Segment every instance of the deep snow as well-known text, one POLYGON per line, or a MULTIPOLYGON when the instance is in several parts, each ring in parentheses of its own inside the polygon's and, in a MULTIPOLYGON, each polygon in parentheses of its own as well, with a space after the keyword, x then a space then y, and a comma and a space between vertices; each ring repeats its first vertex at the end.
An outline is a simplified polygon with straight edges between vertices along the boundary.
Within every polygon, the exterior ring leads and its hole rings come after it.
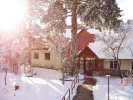
MULTIPOLYGON (((7 85, 4 85, 4 79, 5 73, 0 73, 0 100, 61 100, 68 89, 69 88, 70 88, 72 81, 66 81, 64 86, 63 84, 62 86, 62 81, 58 79, 60 79, 62 75, 63 74, 59 71, 49 69, 39 68, 34 68, 34 72, 35 72, 38 74, 32 77, 26 77, 23 75, 16 75, 12 73, 8 73, 7 78, 7 85), (15 91, 14 88, 15 84, 19 84, 20 88, 19 89, 15 91)), ((74 94, 76 93, 76 89, 75 87, 74 94)), ((72 94, 71 97, 72 99, 72 94)))
MULTIPOLYGON (((26 77, 23 75, 16 75, 12 73, 8 73, 7 78, 7 85, 4 85, 4 79, 5 73, 3 72, 0 73, 0 100, 61 100, 66 92, 71 86, 72 81, 66 81, 64 86, 63 84, 62 86, 62 81, 58 79, 60 79, 62 75, 63 74, 59 71, 49 69, 39 68, 34 68, 34 72, 38 73, 32 77, 26 77), (20 88, 17 90, 14 89, 15 84, 19 84, 20 88)), ((110 100, 133 100, 133 86, 130 85, 132 84, 126 84, 122 87, 120 87, 120 79, 117 77, 110 77, 110 100)), ((97 79, 96 87, 95 85, 94 88, 94 92, 93 90, 94 100, 107 100, 108 86, 108 81, 106 77, 93 77, 97 79)), ((75 87, 74 92, 73 96, 71 93, 71 98, 76 94, 76 90, 77 86, 83 82, 84 81, 80 81, 80 83, 76 85, 76 88, 75 87)), ((80 75, 80 79, 83 79, 83 76, 80 75)), ((71 79, 73 79, 72 77, 71 79)))
MULTIPOLYGON (((116 77, 110 77, 109 82, 109 91, 110 89, 109 93, 109 97, 110 99, 108 100, 133 100, 133 86, 129 83, 128 85, 127 83, 122 87, 120 87, 121 83, 121 82, 120 78, 116 77)), ((107 77, 95 77, 97 80, 97 82, 95 86, 94 87, 93 96, 94 94, 94 100, 107 100, 108 96, 108 81, 107 77)))

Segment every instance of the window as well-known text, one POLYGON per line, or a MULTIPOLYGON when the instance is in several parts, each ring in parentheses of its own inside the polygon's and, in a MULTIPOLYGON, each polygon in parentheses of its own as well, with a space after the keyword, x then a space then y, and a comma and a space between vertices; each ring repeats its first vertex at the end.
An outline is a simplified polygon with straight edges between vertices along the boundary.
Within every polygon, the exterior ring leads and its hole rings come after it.
POLYGON ((113 68, 113 61, 110 61, 110 68, 113 68))
POLYGON ((115 61, 110 61, 110 68, 115 69, 117 69, 117 62, 115 61))
POLYGON ((118 62, 114 61, 114 68, 117 69, 117 63, 118 62))
POLYGON ((133 60, 132 62, 132 71, 133 69, 133 60))
POLYGON ((39 53, 34 53, 34 59, 39 59, 39 53))
POLYGON ((46 60, 50 60, 50 53, 45 53, 45 58, 46 60))

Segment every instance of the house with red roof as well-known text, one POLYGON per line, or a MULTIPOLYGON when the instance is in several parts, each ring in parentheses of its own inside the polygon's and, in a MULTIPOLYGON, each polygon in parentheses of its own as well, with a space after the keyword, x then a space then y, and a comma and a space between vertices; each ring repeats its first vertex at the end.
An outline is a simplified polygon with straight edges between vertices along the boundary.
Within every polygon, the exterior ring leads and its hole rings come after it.
MULTIPOLYGON (((60 69, 62 68, 61 60, 60 56, 56 53, 55 54, 55 49, 50 50, 48 46, 47 45, 47 40, 43 40, 43 38, 41 37, 35 37, 32 39, 36 41, 34 43, 33 41, 32 54, 31 53, 32 58, 31 60, 32 66, 36 66, 49 68, 60 69)), ((78 28, 78 33, 79 31, 77 39, 78 45, 78 51, 80 51, 87 45, 92 42, 94 42, 94 36, 95 38, 94 34, 89 34, 85 28, 83 26, 79 25, 78 28)), ((54 36, 52 37, 54 41, 53 43, 55 43, 55 46, 60 47, 60 44, 67 45, 65 44, 70 43, 70 37, 68 38, 69 37, 64 38, 66 37, 56 37, 54 36)), ((65 29, 69 32, 66 34, 71 34, 71 28, 70 26, 65 29)), ((67 56, 71 55, 70 54, 70 48, 68 48, 68 54, 67 56)))
POLYGON ((89 45, 89 44, 94 42, 95 40, 95 34, 90 33, 86 30, 91 29, 90 27, 87 28, 85 28, 81 30, 78 34, 77 39, 77 52, 78 64, 79 68, 84 74, 88 75, 92 75, 93 71, 97 71, 99 69, 98 62, 99 64, 98 59, 98 58, 96 54, 90 49, 88 49, 90 48, 86 46, 89 45))
MULTIPOLYGON (((77 55, 78 61, 78 66, 81 72, 87 75, 104 75, 108 74, 113 75, 119 75, 118 66, 116 61, 111 55, 107 55, 104 49, 106 46, 106 45, 102 43, 104 42, 98 41, 95 39, 96 34, 99 34, 99 31, 95 31, 97 30, 90 28, 86 28, 79 32, 77 40, 78 42, 78 51, 77 55)), ((120 68, 123 74, 126 75, 129 71, 133 70, 133 54, 131 50, 133 50, 133 46, 130 46, 130 48, 125 47, 124 46, 128 44, 127 42, 122 46, 124 47, 121 52, 119 52, 119 59, 118 57, 120 64, 121 68, 120 68)), ((133 37, 130 36, 130 39, 127 39, 128 43, 129 42, 133 41, 133 37)))
MULTIPOLYGON (((104 45, 100 41, 96 41, 95 37, 96 35, 99 31, 96 30, 90 27, 86 27, 80 26, 77 37, 77 52, 78 64, 77 64, 80 70, 80 73, 82 73, 86 75, 97 75, 95 74, 104 75, 108 74, 113 75, 119 75, 118 68, 117 64, 114 58, 110 57, 107 56, 103 51, 104 45)), ((52 68, 57 69, 61 69, 62 67, 61 60, 60 56, 55 53, 51 50, 47 49, 36 49, 32 50, 32 64, 35 66, 40 66, 44 67, 52 66, 52 68)), ((119 61, 121 65, 121 69, 123 73, 125 73, 130 70, 133 70, 133 56, 129 50, 130 49, 124 48, 124 51, 119 54, 120 56, 119 61)), ((64 38, 65 43, 69 43, 68 46, 68 52, 67 56, 71 55, 70 54, 70 38, 64 38)), ((71 30, 69 27, 67 30, 68 33, 66 34, 70 34, 71 30)), ((58 37, 54 39, 58 44, 59 40, 58 37)), ((59 47, 59 44, 58 45, 59 47)))

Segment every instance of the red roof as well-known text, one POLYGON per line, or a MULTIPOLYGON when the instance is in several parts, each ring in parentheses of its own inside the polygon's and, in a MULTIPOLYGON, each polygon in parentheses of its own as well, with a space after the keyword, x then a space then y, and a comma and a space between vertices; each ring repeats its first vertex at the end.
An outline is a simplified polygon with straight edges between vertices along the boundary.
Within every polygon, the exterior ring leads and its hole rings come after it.
POLYGON ((94 34, 89 34, 91 33, 87 32, 87 29, 83 29, 82 32, 81 30, 77 37, 77 52, 79 52, 80 51, 90 43, 94 42, 95 36, 94 34))
MULTIPOLYGON (((83 29, 78 33, 77 40, 77 52, 81 51, 83 48, 84 48, 90 43, 94 42, 95 38, 95 35, 94 34, 90 34, 90 33, 86 31, 89 29, 83 29)), ((70 54, 70 49, 68 49, 68 57, 70 54)), ((70 48, 71 48, 71 47, 70 46, 70 48)))

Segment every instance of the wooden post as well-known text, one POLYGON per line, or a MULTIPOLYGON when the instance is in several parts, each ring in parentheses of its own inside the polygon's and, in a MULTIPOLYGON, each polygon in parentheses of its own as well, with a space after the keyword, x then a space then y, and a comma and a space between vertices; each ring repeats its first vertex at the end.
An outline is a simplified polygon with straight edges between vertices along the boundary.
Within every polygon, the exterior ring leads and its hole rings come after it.
MULTIPOLYGON (((71 92, 73 95, 73 88, 71 84, 71 92)), ((72 82, 72 84, 73 84, 73 83, 72 82)))
POLYGON ((97 71, 99 71, 99 59, 96 59, 97 63, 97 71))
POLYGON ((109 76, 108 78, 108 100, 109 100, 109 76))
POLYGON ((80 72, 80 56, 78 59, 78 75, 80 72))
POLYGON ((100 60, 100 71, 103 67, 102 60, 100 60))
POLYGON ((70 88, 69 90, 69 100, 70 100, 70 88))
POLYGON ((85 58, 83 58, 84 62, 84 74, 86 74, 86 63, 85 58))
POLYGON ((79 82, 79 76, 77 76, 78 80, 78 84, 79 82))

